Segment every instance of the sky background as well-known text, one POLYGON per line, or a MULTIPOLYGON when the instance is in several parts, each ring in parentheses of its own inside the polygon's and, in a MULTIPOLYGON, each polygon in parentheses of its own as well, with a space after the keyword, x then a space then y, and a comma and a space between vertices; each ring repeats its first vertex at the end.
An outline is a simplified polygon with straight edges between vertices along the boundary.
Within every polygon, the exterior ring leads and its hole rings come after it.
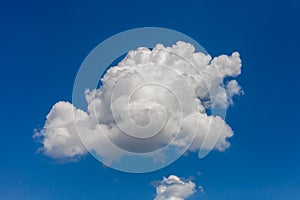
POLYGON ((1 92, 0 105, 1 109, 0 116, 1 137, 0 142, 0 199, 8 200, 21 199, 27 200, 94 199, 154 199, 155 189, 150 182, 172 174, 182 177, 194 176, 196 183, 204 187, 205 194, 197 193, 191 199, 250 199, 263 200, 300 199, 300 135, 299 131, 300 91, 299 76, 300 72, 299 59, 299 38, 300 2, 296 0, 276 1, 214 1, 95 1, 85 2, 63 1, 12 1, 0 3, 0 55, 1 67, 0 78, 1 92), (58 164, 35 151, 40 145, 32 139, 33 129, 42 127, 45 121, 45 117, 54 103, 60 100, 71 101, 73 82, 82 61, 95 46, 110 36, 125 30, 145 26, 155 26, 173 29, 188 35, 196 40, 213 56, 239 51, 243 64, 242 73, 238 80, 245 92, 228 111, 226 120, 236 134, 230 139, 231 147, 224 152, 213 151, 205 159, 199 160, 196 154, 181 158, 168 167, 155 172, 144 174, 128 174, 104 167, 90 155, 75 163, 58 164))

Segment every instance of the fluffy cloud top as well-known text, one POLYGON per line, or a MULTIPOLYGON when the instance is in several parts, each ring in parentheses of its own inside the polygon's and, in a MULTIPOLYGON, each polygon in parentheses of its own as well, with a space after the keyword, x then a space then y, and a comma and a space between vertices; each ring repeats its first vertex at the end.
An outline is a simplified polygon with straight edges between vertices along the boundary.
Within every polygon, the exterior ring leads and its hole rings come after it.
MULTIPOLYGON (((34 136, 40 138, 42 145, 41 149, 46 155, 56 159, 73 159, 84 155, 89 151, 93 151, 108 163, 119 159, 128 152, 143 153, 154 151, 170 143, 173 147, 182 148, 189 144, 193 140, 189 150, 194 151, 213 147, 219 150, 225 150, 230 145, 227 139, 233 135, 233 131, 220 116, 211 116, 206 113, 206 109, 213 109, 217 107, 225 109, 233 103, 232 97, 241 93, 241 89, 236 80, 231 80, 223 87, 224 78, 238 76, 241 72, 241 62, 239 53, 235 52, 230 56, 222 55, 212 59, 210 55, 205 55, 199 52, 195 52, 195 48, 190 44, 182 42, 178 42, 171 47, 165 47, 159 43, 154 49, 141 48, 129 52, 125 58, 116 66, 110 68, 101 80, 103 85, 98 89, 87 90, 85 94, 88 105, 87 111, 80 110, 70 103, 61 101, 54 105, 48 115, 43 129, 37 132, 34 136), (121 155, 117 148, 121 148, 125 151, 121 155), (111 147, 112 142, 116 147, 111 147)), ((192 183, 188 183, 187 193, 191 194, 193 190, 192 183)), ((169 177, 166 181, 175 181, 176 177, 169 177)), ((173 187, 181 188, 180 184, 173 187)), ((185 196, 178 196, 182 200, 185 196)))
POLYGON ((162 181, 158 182, 156 186, 156 196, 153 200, 183 200, 189 197, 195 193, 196 191, 196 185, 193 181, 185 180, 174 175, 171 175, 167 178, 164 177, 162 181))

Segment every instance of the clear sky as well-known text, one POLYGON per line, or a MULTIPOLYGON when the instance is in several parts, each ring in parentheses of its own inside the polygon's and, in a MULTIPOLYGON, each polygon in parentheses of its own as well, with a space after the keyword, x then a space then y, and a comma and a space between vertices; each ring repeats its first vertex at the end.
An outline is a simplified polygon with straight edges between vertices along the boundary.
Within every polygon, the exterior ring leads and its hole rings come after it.
POLYGON ((194 176, 196 183, 204 187, 205 194, 198 193, 189 199, 250 199, 263 200, 300 199, 300 150, 299 117, 300 87, 299 80, 300 68, 298 58, 300 40, 299 15, 300 4, 297 0, 276 1, 207 1, 99 1, 82 2, 66 1, 13 1, 1 2, 0 11, 0 19, 1 71, 0 75, 1 95, 0 104, 1 108, 0 119, 1 134, 0 147, 0 199, 9 200, 96 199, 154 199, 155 189, 150 183, 172 174, 182 177, 194 176), (230 139, 231 147, 224 152, 213 151, 205 158, 201 160, 195 155, 183 157, 171 165, 161 170, 145 174, 128 174, 104 167, 90 155, 78 162, 58 164, 35 151, 40 145, 32 139, 33 129, 42 127, 45 121, 45 117, 54 103, 60 100, 71 101, 73 84, 77 71, 86 55, 98 44, 110 36, 125 30, 145 26, 154 26, 170 28, 185 33, 201 43, 211 55, 230 54, 234 51, 240 52, 243 63, 242 73, 238 80, 245 92, 228 111, 226 120, 231 126, 236 134, 230 139))

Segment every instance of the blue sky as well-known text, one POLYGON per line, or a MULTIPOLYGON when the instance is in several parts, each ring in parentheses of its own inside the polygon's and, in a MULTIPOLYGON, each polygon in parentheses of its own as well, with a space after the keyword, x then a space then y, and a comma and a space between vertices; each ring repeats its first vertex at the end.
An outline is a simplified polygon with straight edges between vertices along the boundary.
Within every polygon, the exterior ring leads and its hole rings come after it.
POLYGON ((1 132, 0 149, 1 160, 0 165, 0 199, 136 199, 153 199, 156 190, 150 183, 172 174, 184 177, 194 176, 197 184, 204 185, 205 195, 198 193, 190 199, 300 199, 299 112, 299 79, 300 67, 298 62, 300 29, 299 24, 299 13, 300 3, 296 1, 212 1, 176 1, 172 2, 148 1, 131 2, 127 1, 92 2, 54 1, 41 2, 37 1, 16 1, 2 2, 0 7, 1 39, 1 65, 0 82, 2 95, 0 101, 1 110, 0 119, 1 132), (145 26, 154 26, 170 28, 187 34, 202 44, 211 55, 230 54, 234 51, 239 51, 243 62, 242 74, 238 79, 245 92, 228 111, 226 120, 234 130, 235 135, 230 141, 232 146, 224 152, 213 151, 205 158, 201 160, 195 155, 183 157, 171 165, 161 170, 145 174, 128 174, 104 167, 90 155, 75 163, 58 164, 40 154, 36 154, 36 149, 40 146, 32 138, 33 130, 42 126, 52 105, 59 100, 71 101, 73 84, 78 68, 85 57, 96 45, 110 36, 125 30, 145 26), (200 177, 196 172, 203 172, 200 177))

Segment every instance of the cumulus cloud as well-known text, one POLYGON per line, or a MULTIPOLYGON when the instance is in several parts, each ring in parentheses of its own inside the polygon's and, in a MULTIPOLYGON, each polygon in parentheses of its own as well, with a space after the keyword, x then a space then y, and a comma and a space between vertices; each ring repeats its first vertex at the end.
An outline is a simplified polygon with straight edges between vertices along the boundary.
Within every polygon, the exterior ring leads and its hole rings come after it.
MULTIPOLYGON (((233 103, 232 97, 241 93, 241 89, 236 80, 232 80, 223 87, 224 79, 229 77, 233 78, 241 74, 241 62, 239 53, 235 52, 230 56, 222 55, 214 58, 199 52, 195 52, 193 45, 183 42, 178 42, 169 48, 158 43, 152 50, 143 47, 130 51, 124 59, 116 66, 110 68, 101 80, 102 84, 100 88, 86 90, 85 95, 88 106, 86 111, 78 109, 70 103, 61 101, 54 105, 47 116, 44 127, 36 133, 35 137, 40 138, 42 145, 41 149, 46 155, 56 159, 71 159, 78 158, 86 154, 87 150, 95 153, 108 163, 119 159, 128 152, 143 153, 154 151, 170 143, 173 147, 182 148, 189 144, 193 140, 189 148, 190 152, 202 149, 214 148, 222 151, 229 147, 228 138, 234 135, 229 125, 219 116, 208 115, 206 111, 216 108, 225 109, 233 103), (122 148, 124 152, 120 154, 116 147, 122 148), (112 147, 111 143, 115 144, 116 148, 112 147)), ((170 177, 174 181, 176 177, 170 177)))
POLYGON ((43 150, 46 155, 56 159, 72 159, 79 156, 86 154, 86 150, 81 143, 79 138, 76 133, 76 129, 74 125, 73 114, 79 116, 77 117, 87 121, 89 115, 85 112, 81 110, 77 109, 71 104, 67 102, 59 102, 54 105, 49 113, 46 118, 46 122, 43 129, 39 132, 36 133, 34 137, 42 137, 43 150))
POLYGON ((193 182, 189 180, 185 180, 174 175, 170 175, 168 178, 164 177, 162 181, 156 182, 156 196, 153 200, 182 200, 186 199, 191 196, 196 192, 196 184, 193 182))

